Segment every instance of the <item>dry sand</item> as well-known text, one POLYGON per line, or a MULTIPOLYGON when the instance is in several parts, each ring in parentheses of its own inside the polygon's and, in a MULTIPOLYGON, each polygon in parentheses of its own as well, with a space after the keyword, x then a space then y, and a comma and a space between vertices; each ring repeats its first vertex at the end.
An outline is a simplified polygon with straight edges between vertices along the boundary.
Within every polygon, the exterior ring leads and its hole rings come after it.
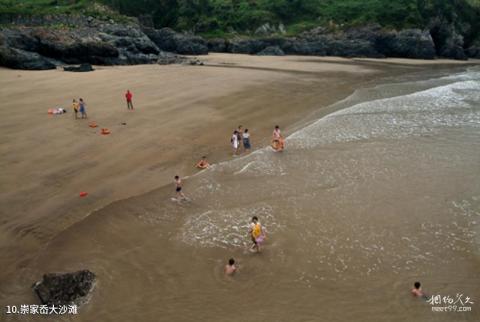
MULTIPOLYGON (((171 182, 174 175, 186 176, 196 172, 193 165, 204 154, 213 163, 232 157, 229 143, 232 131, 240 124, 250 129, 253 148, 266 145, 273 126, 278 123, 287 133, 295 124, 307 123, 312 112, 350 95, 357 88, 373 85, 384 77, 420 70, 421 66, 406 67, 403 59, 402 66, 379 63, 384 61, 361 61, 341 58, 285 57, 261 57, 241 55, 212 54, 202 58, 207 66, 151 65, 116 67, 98 67, 94 73, 71 73, 58 70, 48 71, 23 71, 0 69, 0 93, 5 103, 0 111, 1 132, 0 193, 1 205, 0 248, 6 249, 10 236, 21 237, 25 248, 49 239, 58 230, 63 229, 97 209, 115 200, 141 194, 171 182), (70 106, 72 99, 80 97, 86 100, 89 120, 75 120, 70 106), (133 92, 134 111, 127 110, 123 97, 127 88, 133 92), (112 134, 105 136, 99 135, 100 130, 88 127, 88 121, 96 121, 100 127, 110 128, 112 134), (47 109, 62 106, 68 109, 68 114, 56 116, 47 115, 47 109), (90 193, 85 199, 78 196, 81 190, 90 193)), ((185 191, 187 195, 189 189, 187 181, 185 191)))

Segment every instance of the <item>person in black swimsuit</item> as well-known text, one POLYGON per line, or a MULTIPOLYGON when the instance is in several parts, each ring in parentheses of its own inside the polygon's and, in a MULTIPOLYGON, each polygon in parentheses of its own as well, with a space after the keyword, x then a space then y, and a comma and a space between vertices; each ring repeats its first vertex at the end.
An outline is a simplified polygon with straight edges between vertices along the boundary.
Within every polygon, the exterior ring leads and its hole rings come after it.
POLYGON ((187 199, 183 193, 182 190, 182 183, 180 178, 178 175, 174 177, 175 181, 176 192, 176 196, 177 200, 185 200, 187 199))

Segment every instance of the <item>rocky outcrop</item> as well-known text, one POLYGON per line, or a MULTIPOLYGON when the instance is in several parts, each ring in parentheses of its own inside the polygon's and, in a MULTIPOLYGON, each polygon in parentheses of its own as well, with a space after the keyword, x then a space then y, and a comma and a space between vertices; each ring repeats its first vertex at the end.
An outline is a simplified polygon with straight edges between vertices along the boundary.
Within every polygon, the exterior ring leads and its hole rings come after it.
POLYGON ((399 32, 391 32, 382 34, 375 38, 375 44, 376 50, 387 57, 401 57, 406 58, 429 59, 435 58, 436 54, 433 40, 428 31, 424 30, 424 31, 416 29, 409 29, 407 30, 403 30, 399 32))
POLYGON ((78 66, 66 66, 64 67, 64 71, 79 72, 87 72, 94 71, 94 70, 91 64, 85 63, 78 66))
POLYGON ((4 46, 9 50, 3 50, 2 55, 5 62, 1 65, 12 68, 35 69, 56 68, 47 62, 55 61, 59 64, 80 64, 85 63, 103 65, 116 65, 156 63, 160 49, 137 27, 128 25, 107 24, 92 28, 82 28, 59 30, 41 27, 25 27, 4 29, 0 32, 3 37, 4 46), (11 55, 21 49, 19 58, 12 62, 11 55), (20 59, 25 63, 19 64, 20 59))
POLYGON ((476 45, 474 44, 467 49, 466 54, 469 56, 467 57, 473 58, 480 59, 480 45, 476 45))
POLYGON ((183 56, 180 56, 176 54, 170 52, 166 52, 162 51, 158 56, 158 58, 157 63, 161 65, 178 64, 182 64, 186 62, 187 58, 183 56))
POLYGON ((262 56, 284 56, 285 54, 281 48, 277 46, 270 46, 257 53, 257 55, 262 56))
POLYGON ((207 42, 207 47, 209 52, 228 52, 228 47, 229 43, 227 40, 220 38, 212 38, 214 39, 209 39, 207 42))
POLYGON ((195 55, 208 53, 207 42, 200 37, 177 33, 167 28, 157 30, 145 27, 145 33, 138 24, 120 24, 101 22, 86 18, 75 28, 64 28, 60 29, 47 26, 23 26, 4 28, 0 30, 0 45, 1 57, 0 64, 6 67, 24 69, 42 69, 55 68, 55 65, 72 64, 117 65, 146 64, 157 63, 161 51, 169 51, 182 54, 195 55))
POLYGON ((49 60, 42 56, 36 53, 8 47, 4 46, 0 46, 0 66, 2 66, 14 69, 33 70, 42 70, 55 69, 56 65, 49 60))
POLYGON ((199 65, 204 65, 204 63, 196 58, 191 58, 183 56, 178 55, 170 52, 163 52, 163 51, 158 55, 158 59, 157 63, 161 65, 178 64, 199 65))
POLYGON ((159 30, 154 29, 150 28, 144 28, 143 31, 158 47, 160 49, 164 51, 187 55, 203 55, 208 54, 208 49, 207 42, 201 37, 178 33, 169 28, 163 28, 159 30))
POLYGON ((377 25, 369 26, 357 27, 346 30, 332 30, 322 27, 316 28, 301 34, 296 37, 271 37, 250 39, 240 38, 229 40, 211 39, 208 43, 209 50, 215 52, 224 52, 248 54, 257 54, 269 47, 277 47, 288 55, 305 55, 379 58, 384 57, 395 57, 425 59, 433 59, 437 56, 456 59, 464 59, 468 56, 476 58, 478 46, 472 46, 467 51, 463 47, 463 38, 452 29, 438 31, 414 29, 394 30, 387 30, 377 25))
POLYGON ((286 37, 279 35, 285 31, 283 25, 275 26, 266 24, 257 29, 256 35, 268 35, 260 38, 237 37, 232 40, 218 39, 211 39, 207 41, 200 37, 188 34, 178 33, 168 28, 157 30, 151 27, 151 23, 146 23, 142 26, 134 23, 120 24, 96 20, 90 17, 75 17, 80 20, 75 28, 66 27, 61 29, 46 26, 12 27, 0 29, 0 66, 22 69, 51 69, 58 65, 70 64, 119 65, 165 63, 185 63, 179 56, 164 54, 168 52, 183 55, 205 55, 208 51, 264 55, 303 55, 361 57, 396 57, 432 59, 437 56, 458 59, 479 56, 478 44, 470 44, 466 51, 463 37, 453 26, 433 19, 429 30, 409 29, 398 31, 385 29, 377 25, 372 25, 341 30, 331 27, 319 27, 300 34, 296 37, 286 37))
POLYGON ((463 47, 464 43, 463 37, 457 31, 454 26, 440 19, 433 19, 431 23, 430 32, 434 40, 437 55, 439 56, 456 59, 466 59, 467 56, 463 47))
POLYGON ((95 274, 87 270, 83 270, 72 273, 60 274, 48 274, 44 275, 42 280, 34 284, 33 288, 42 303, 48 305, 67 305, 72 304, 81 305, 87 300, 94 287, 96 278, 95 274))

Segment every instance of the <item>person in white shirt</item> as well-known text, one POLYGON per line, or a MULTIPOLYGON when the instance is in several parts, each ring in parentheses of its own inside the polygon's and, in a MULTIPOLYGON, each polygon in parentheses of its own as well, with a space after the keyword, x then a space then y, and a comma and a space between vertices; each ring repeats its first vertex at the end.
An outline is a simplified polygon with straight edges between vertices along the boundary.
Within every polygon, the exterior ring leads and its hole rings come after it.
POLYGON ((239 146, 238 133, 237 129, 236 131, 235 129, 231 138, 231 142, 233 150, 234 155, 237 155, 239 146))

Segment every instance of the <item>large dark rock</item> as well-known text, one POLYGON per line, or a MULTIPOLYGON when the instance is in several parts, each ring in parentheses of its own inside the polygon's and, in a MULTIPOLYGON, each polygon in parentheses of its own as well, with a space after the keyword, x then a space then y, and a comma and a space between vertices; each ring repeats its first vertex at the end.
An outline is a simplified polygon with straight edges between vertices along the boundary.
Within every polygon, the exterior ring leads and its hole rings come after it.
POLYGON ((327 47, 325 41, 309 41, 301 39, 293 39, 285 42, 280 48, 287 54, 296 55, 308 55, 325 56, 327 53, 327 47))
POLYGON ((467 56, 463 48, 463 37, 457 33, 453 33, 445 42, 441 48, 439 50, 439 55, 444 57, 451 58, 459 60, 466 60, 467 56))
POLYGON ((66 66, 64 67, 64 71, 79 72, 87 72, 94 71, 93 66, 92 68, 91 64, 85 63, 78 66, 66 66))
POLYGON ((266 48, 267 46, 265 42, 261 40, 253 39, 243 39, 245 40, 232 41, 230 45, 230 50, 232 53, 247 54, 255 54, 266 48))
POLYGON ((466 51, 468 57, 473 58, 480 59, 480 45, 471 45, 466 51))
POLYGON ((338 40, 332 40, 327 43, 327 55, 331 56, 354 57, 369 57, 374 58, 385 57, 375 49, 374 45, 370 41, 364 40, 360 40, 340 39, 338 40))
POLYGON ((39 43, 38 39, 31 35, 28 30, 4 29, 2 32, 3 37, 5 40, 6 45, 12 48, 15 48, 33 52, 37 51, 39 47, 39 43))
POLYGON ((70 64, 76 64, 85 62, 94 63, 94 64, 98 62, 97 57, 118 57, 119 53, 118 49, 109 43, 101 41, 97 41, 71 42, 67 43, 48 39, 40 39, 38 51, 42 55, 60 60, 70 64))
POLYGON ((145 28, 143 31, 156 45, 160 50, 170 52, 174 52, 179 54, 190 55, 201 55, 208 54, 208 49, 207 42, 201 37, 183 34, 178 33, 169 28, 164 28, 157 30, 150 28, 145 28))
POLYGON ((0 66, 2 66, 14 69, 33 70, 42 70, 55 69, 57 66, 44 57, 36 53, 8 47, 2 46, 0 49, 0 66))
POLYGON ((402 57, 407 58, 430 59, 435 58, 436 53, 433 40, 428 31, 422 31, 418 29, 410 29, 406 30, 403 30, 399 32, 390 32, 380 33, 375 40, 375 46, 378 51, 388 57, 402 57))
POLYGON ((453 25, 449 24, 445 21, 438 18, 434 18, 431 23, 430 33, 434 41, 437 55, 443 57, 463 60, 468 58, 463 48, 464 42, 463 37, 457 31, 453 25))
POLYGON ((277 46, 270 46, 257 53, 257 55, 262 56, 284 56, 285 54, 281 48, 277 46))
POLYGON ((188 58, 169 52, 165 52, 163 51, 159 53, 157 63, 161 65, 177 64, 181 64, 186 62, 188 58))
POLYGON ((64 305, 73 304, 80 305, 84 303, 94 287, 96 278, 95 274, 87 270, 83 270, 72 273, 60 274, 45 274, 42 280, 34 284, 33 288, 42 303, 48 305, 64 305))
POLYGON ((158 58, 158 56, 154 54, 134 53, 126 51, 122 56, 122 58, 126 58, 126 64, 130 65, 141 64, 152 64, 157 62, 158 58))
POLYGON ((229 44, 227 40, 219 38, 214 38, 216 39, 209 39, 207 43, 207 45, 209 52, 227 52, 228 50, 228 46, 229 44))

